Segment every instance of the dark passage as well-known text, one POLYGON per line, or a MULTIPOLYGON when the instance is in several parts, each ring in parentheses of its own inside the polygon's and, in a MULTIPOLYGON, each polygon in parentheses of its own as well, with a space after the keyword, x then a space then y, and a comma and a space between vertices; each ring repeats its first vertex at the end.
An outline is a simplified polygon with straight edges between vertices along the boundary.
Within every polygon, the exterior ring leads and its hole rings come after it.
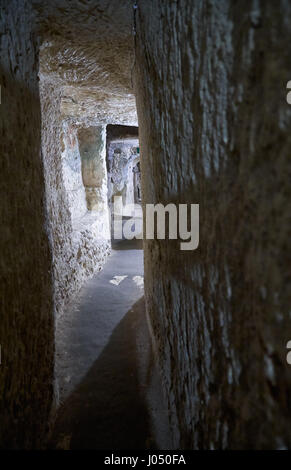
POLYGON ((109 455, 122 448, 130 456, 133 449, 183 450, 250 450, 291 449, 291 185, 291 0, 0 0, 0 157, 1 161, 0 236, 0 449, 105 449, 109 455))
POLYGON ((146 320, 142 285, 143 273, 143 251, 137 248, 136 242, 122 242, 114 246, 121 249, 114 250, 103 271, 94 276, 82 289, 79 300, 73 310, 64 314, 58 325, 57 360, 57 374, 60 387, 60 397, 63 402, 59 410, 58 416, 49 448, 65 449, 154 449, 161 438, 165 446, 169 446, 167 414, 162 404, 163 400, 159 377, 153 366, 153 360, 146 320), (117 285, 109 281, 121 281, 113 276, 127 276, 117 285))
POLYGON ((135 449, 154 448, 153 438, 151 434, 149 419, 144 396, 140 389, 137 375, 138 371, 138 366, 136 338, 136 329, 143 320, 144 303, 142 298, 125 316, 114 331, 107 346, 91 368, 82 382, 62 406, 56 426, 52 445, 57 448, 80 449, 90 448, 99 449, 135 449))

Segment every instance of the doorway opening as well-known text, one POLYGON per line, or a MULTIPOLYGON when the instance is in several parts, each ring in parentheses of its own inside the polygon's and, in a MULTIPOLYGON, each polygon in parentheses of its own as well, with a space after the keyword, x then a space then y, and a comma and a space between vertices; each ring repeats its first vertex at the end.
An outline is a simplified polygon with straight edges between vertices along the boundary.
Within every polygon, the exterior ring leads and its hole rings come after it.
MULTIPOLYGON (((124 229, 122 232, 122 239, 116 239, 114 236, 115 232, 114 227, 114 220, 119 217, 119 213, 116 213, 116 206, 114 203, 118 197, 121 201, 122 219, 122 225, 124 226, 128 220, 134 216, 137 221, 142 220, 142 202, 141 179, 140 152, 138 133, 138 127, 117 125, 109 125, 107 128, 107 163, 108 185, 108 204, 111 216, 111 237, 113 249, 130 249, 143 249, 143 244, 141 239, 135 238, 128 240, 124 235, 124 229)), ((131 230, 135 230, 134 223, 131 230)))

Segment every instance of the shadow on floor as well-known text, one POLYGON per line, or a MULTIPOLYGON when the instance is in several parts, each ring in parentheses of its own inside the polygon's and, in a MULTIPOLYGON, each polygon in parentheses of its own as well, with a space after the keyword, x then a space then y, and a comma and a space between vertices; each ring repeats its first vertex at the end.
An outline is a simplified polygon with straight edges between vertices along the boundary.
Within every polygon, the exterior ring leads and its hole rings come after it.
POLYGON ((107 345, 78 387, 74 391, 60 408, 49 448, 54 449, 100 449, 104 450, 137 449, 156 449, 150 429, 150 422, 145 397, 139 384, 139 361, 136 340, 136 331, 139 327, 140 318, 144 316, 144 299, 142 298, 129 311, 114 330, 107 345))
POLYGON ((111 242, 113 251, 114 250, 143 250, 143 240, 138 239, 128 240, 123 239, 121 240, 112 240, 111 242))

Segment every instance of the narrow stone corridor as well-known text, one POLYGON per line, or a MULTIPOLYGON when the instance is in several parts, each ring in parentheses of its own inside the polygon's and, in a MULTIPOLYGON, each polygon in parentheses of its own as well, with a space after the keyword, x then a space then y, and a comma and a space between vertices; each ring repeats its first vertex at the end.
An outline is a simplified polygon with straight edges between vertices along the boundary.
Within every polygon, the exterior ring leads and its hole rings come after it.
POLYGON ((291 220, 290 215, 291 187, 291 0, 32 0, 0 0, 0 221, 0 449, 87 449, 200 450, 291 449, 291 220))
POLYGON ((86 282, 74 304, 70 305, 58 322, 56 340, 57 349, 56 360, 56 376, 59 383, 59 391, 60 407, 50 446, 59 449, 154 449, 159 444, 171 448, 167 416, 167 411, 163 406, 163 398, 160 379, 154 365, 145 313, 143 293, 143 252, 138 241, 121 241, 114 244, 114 249, 103 270, 86 282))

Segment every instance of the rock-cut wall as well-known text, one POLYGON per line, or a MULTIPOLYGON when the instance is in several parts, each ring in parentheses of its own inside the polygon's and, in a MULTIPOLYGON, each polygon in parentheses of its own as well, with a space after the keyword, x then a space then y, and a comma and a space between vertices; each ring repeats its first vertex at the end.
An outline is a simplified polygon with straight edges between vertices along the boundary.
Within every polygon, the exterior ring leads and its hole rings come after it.
POLYGON ((291 109, 286 102, 286 82, 291 79, 290 61, 291 3, 283 1, 182 0, 178 2, 139 0, 137 13, 136 88, 141 151, 143 203, 200 203, 200 244, 196 252, 180 251, 177 241, 145 241, 145 290, 148 315, 167 395, 174 441, 177 448, 291 448, 290 414, 291 392, 291 370, 286 361, 286 342, 291 339, 290 316, 290 223, 290 195, 291 109))
POLYGON ((47 217, 45 199, 45 186, 41 150, 41 110, 38 79, 38 43, 32 32, 32 14, 29 3, 25 0, 1 2, 0 49, 1 62, 0 69, 1 100, 0 109, 1 187, 0 210, 1 225, 0 246, 0 287, 1 291, 0 334, 1 357, 0 370, 0 448, 41 448, 47 432, 53 399, 54 325, 53 318, 52 259, 47 230, 47 217))
MULTIPOLYGON (((86 187, 82 177, 82 160, 79 142, 78 127, 64 122, 60 114, 60 95, 59 90, 55 90, 54 84, 46 77, 41 74, 42 134, 42 144, 49 224, 53 256, 53 269, 56 313, 60 316, 63 312, 65 307, 72 301, 82 285, 95 271, 102 268, 110 252, 109 218, 106 204, 102 211, 94 211, 87 203, 86 187)), ((105 140, 103 146, 103 156, 100 157, 103 162, 103 185, 107 185, 107 181, 105 157, 105 140)), ((99 129, 95 128, 98 136, 99 129)))

